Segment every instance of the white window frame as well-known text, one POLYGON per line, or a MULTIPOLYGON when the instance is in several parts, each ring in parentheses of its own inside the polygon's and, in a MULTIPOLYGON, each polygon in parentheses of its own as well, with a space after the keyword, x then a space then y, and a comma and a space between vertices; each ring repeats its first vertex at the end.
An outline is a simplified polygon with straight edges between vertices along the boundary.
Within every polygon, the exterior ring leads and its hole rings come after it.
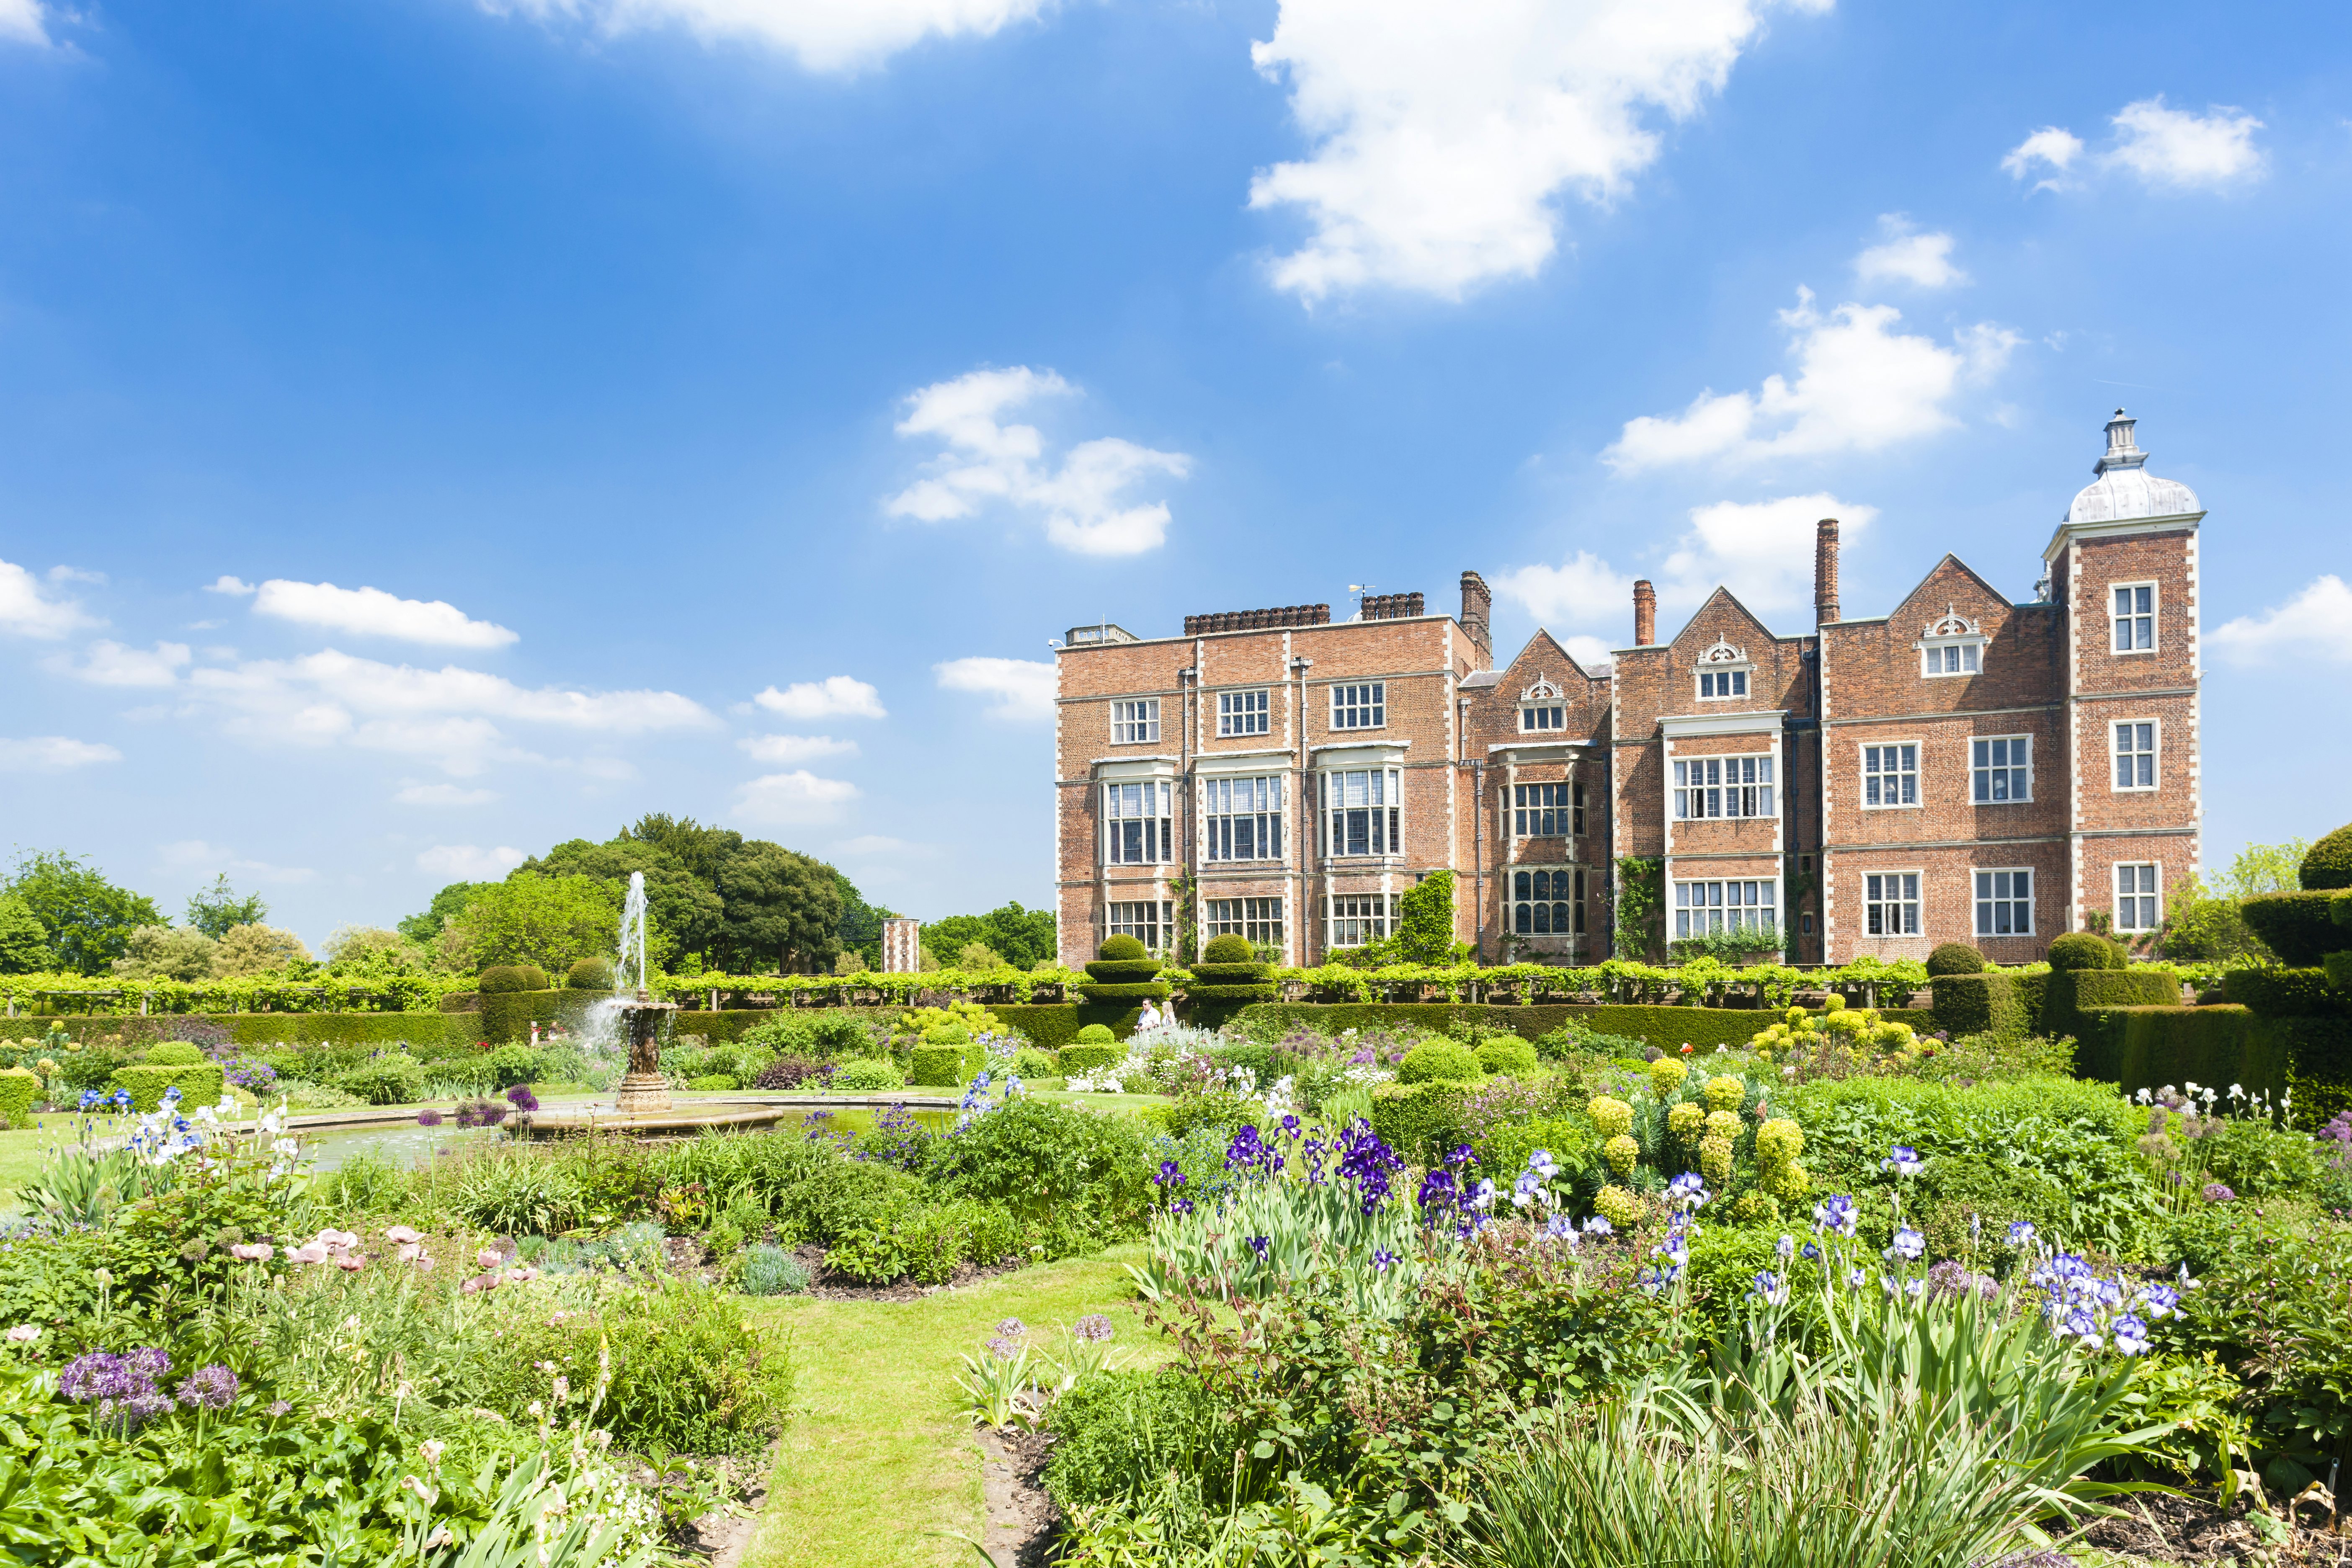
POLYGON ((1748 698, 1751 670, 1744 666, 1702 669, 1695 673, 1696 700, 1702 701, 1742 700, 1748 698))
POLYGON ((1927 625, 1917 646, 1921 653, 1921 671, 1924 679, 1942 679, 1969 677, 1982 673, 1984 652, 1990 639, 1981 632, 1980 623, 1958 616, 1955 608, 1949 608, 1946 616, 1927 625))
POLYGON ((1158 743, 1160 737, 1160 700, 1155 698, 1114 700, 1111 704, 1111 744, 1121 745, 1158 743))
POLYGON ((1565 838, 1582 836, 1584 784, 1578 782, 1533 782, 1510 785, 1512 837, 1516 838, 1565 838), (1544 831, 1544 818, 1549 816, 1554 831, 1544 831))
POLYGON ((1511 868, 1507 877, 1506 891, 1506 931, 1515 937, 1583 937, 1587 931, 1586 899, 1588 889, 1585 867, 1563 864, 1548 866, 1511 868), (1557 884, 1565 879, 1569 885, 1569 896, 1563 897, 1557 884), (1559 922, 1564 911, 1569 923, 1564 930, 1559 922), (1536 890, 1539 881, 1546 887, 1540 894, 1536 890), (1545 929, 1534 929, 1539 922, 1545 929))
POLYGON ((1977 735, 1969 737, 1969 758, 1970 802, 1974 806, 2032 803, 2033 778, 2033 736, 2028 734, 1977 735), (2006 743, 2006 762, 1994 762, 1995 747, 2006 743), (2021 773, 2024 775, 2023 794, 2018 793, 2014 776, 2021 773), (1994 784, 1994 775, 2002 775, 2000 784, 2010 792, 2002 795, 1994 784), (2019 747, 2024 747, 2025 761, 2021 765, 2015 761, 2019 747))
POLYGON ((1217 734, 1219 738, 1262 736, 1269 734, 1271 715, 1270 688, 1256 689, 1217 692, 1217 734))
POLYGON ((2159 718, 2113 720, 2108 722, 2110 747, 2109 782, 2111 793, 2154 794, 2161 789, 2162 727, 2159 718), (2120 749, 2118 743, 2123 732, 2137 726, 2147 729, 2149 743, 2147 748, 2120 749), (2126 757, 2136 761, 2132 770, 2136 776, 2141 770, 2137 764, 2137 759, 2145 759, 2148 783, 2121 783, 2117 774, 2126 757))
POLYGON ((1923 896, 1924 870, 1913 868, 1864 872, 1862 877, 1864 938, 1883 940, 1923 935, 1924 929, 1923 896), (1892 929, 1871 930, 1874 919, 1881 927, 1892 929))
POLYGON ((1392 765, 1374 764, 1360 768, 1337 767, 1318 772, 1316 805, 1319 840, 1325 858, 1371 859, 1401 855, 1402 811, 1402 770, 1392 765), (1345 850, 1345 817, 1355 811, 1367 813, 1365 850, 1345 850), (1347 780, 1352 776, 1365 776, 1364 801, 1356 803, 1346 800, 1347 780))
MULTIPOLYGON (((1924 792, 1919 785, 1922 744, 1916 741, 1895 741, 1857 745, 1858 795, 1861 810, 1894 810, 1923 808, 1924 792), (1871 784, 1889 780, 1909 785, 1911 799, 1871 801, 1871 784), (1908 768, 1894 766, 1872 770, 1873 760, 1885 762, 1886 758, 1873 759, 1872 752, 1894 752, 1896 764, 1906 760, 1903 753, 1907 752, 1908 768)), ((1891 792, 1898 795, 1903 792, 1899 786, 1891 792)), ((1882 795, 1890 792, 1881 789, 1882 795)))
POLYGON ((1778 877, 1754 878, 1727 877, 1676 879, 1671 890, 1675 926, 1673 940, 1677 941, 1748 930, 1779 931, 1780 889, 1778 877))
POLYGON ((1738 752, 1675 759, 1671 806, 1675 821, 1726 819, 1775 819, 1779 816, 1774 759, 1770 752, 1738 752))
POLYGON ((1993 867, 1970 868, 1971 929, 1977 938, 2032 937, 2036 931, 2040 870, 2031 867, 1993 867), (1998 931, 1999 917, 1990 911, 2005 906, 2012 910, 2021 902, 2024 909, 2022 930, 1998 931), (2012 881, 2005 896, 1998 877, 2026 877, 2024 897, 2017 898, 2012 881))
POLYGON ((1172 862, 1172 782, 1164 778, 1105 780, 1100 785, 1103 865, 1167 864, 1172 862), (1132 858, 1125 855, 1127 835, 1122 825, 1130 822, 1139 823, 1138 852, 1132 858), (1138 792, 1130 801, 1127 791, 1138 792))
POLYGON ((1401 895, 1374 893, 1331 893, 1324 900, 1326 951, 1358 946, 1384 939, 1395 930, 1401 895), (1339 941, 1344 923, 1355 941, 1339 941))
POLYGON ((2160 583, 2152 579, 2107 584, 2105 600, 2110 627, 2108 649, 2113 656, 2123 657, 2159 652, 2161 640, 2160 619, 2161 600, 2160 583), (2117 593, 2146 590, 2148 606, 2144 612, 2135 605, 2130 609, 2119 611, 2116 602, 2117 593), (2137 642, 2137 632, 2140 622, 2145 620, 2147 640, 2144 647, 2137 642), (2132 629, 2124 636, 2128 646, 2117 647, 2117 632, 2126 626, 2132 629))
POLYGON ((1108 900, 1105 907, 1106 936, 1129 935, 1136 937, 1153 956, 1165 956, 1172 941, 1174 923, 1172 901, 1158 900, 1108 900))
POLYGON ((1241 935, 1255 947, 1267 947, 1279 951, 1285 946, 1284 901, 1280 897, 1241 897, 1204 900, 1204 939, 1231 934, 1241 935))
POLYGON ((1330 728, 1334 731, 1357 731, 1386 728, 1385 680, 1360 682, 1336 683, 1330 687, 1330 728))
POLYGON ((2112 921, 2116 932, 2150 933, 2160 930, 2164 920, 2161 862, 2117 862, 2111 870, 2112 921), (2126 872, 2131 873, 2134 885, 2129 892, 2124 887, 2126 872))
POLYGON ((1214 863, 1283 860, 1285 816, 1285 774, 1235 775, 1213 774, 1200 780, 1203 860, 1214 863), (1251 847, 1248 854, 1235 853, 1236 837, 1251 847), (1247 829, 1236 835, 1235 823, 1247 823, 1247 829))
POLYGON ((1520 729, 1522 733, 1559 732, 1565 730, 1565 708, 1563 703, 1556 702, 1545 703, 1540 702, 1523 705, 1520 710, 1520 729))

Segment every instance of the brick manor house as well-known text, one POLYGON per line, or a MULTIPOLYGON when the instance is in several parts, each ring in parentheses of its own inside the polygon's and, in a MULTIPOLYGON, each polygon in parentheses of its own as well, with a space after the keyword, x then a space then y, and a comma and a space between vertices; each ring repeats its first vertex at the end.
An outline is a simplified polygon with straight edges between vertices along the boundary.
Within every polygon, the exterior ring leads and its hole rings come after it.
POLYGON ((1818 525, 1814 630, 1780 637, 1720 587, 1669 642, 1657 641, 1653 585, 1633 584, 1633 643, 1591 671, 1540 629, 1505 668, 1494 666, 1487 584, 1465 571, 1459 615, 1429 614, 1420 593, 1365 596, 1358 619, 1334 624, 1327 604, 1188 616, 1181 637, 1139 637, 1110 623, 1071 628, 1057 653, 1055 769, 1061 960, 1079 963, 1114 932, 1167 951, 1185 896, 1200 939, 1235 931, 1299 964, 1391 931, 1402 891, 1437 868, 1456 874, 1456 932, 1486 960, 1585 963, 1611 956, 1614 861, 1632 856, 1663 860, 1666 936, 1776 928, 1792 963, 1923 956, 1937 942, 1968 940, 2001 963, 2029 960, 2099 912, 2122 934, 2156 928, 2170 888, 2196 869, 2199 841, 2198 498, 2150 474, 2123 410, 2106 425, 2107 448, 2048 542, 2038 598, 2019 605, 1948 553, 1888 616, 1847 618, 1838 602, 1838 523, 1818 525))

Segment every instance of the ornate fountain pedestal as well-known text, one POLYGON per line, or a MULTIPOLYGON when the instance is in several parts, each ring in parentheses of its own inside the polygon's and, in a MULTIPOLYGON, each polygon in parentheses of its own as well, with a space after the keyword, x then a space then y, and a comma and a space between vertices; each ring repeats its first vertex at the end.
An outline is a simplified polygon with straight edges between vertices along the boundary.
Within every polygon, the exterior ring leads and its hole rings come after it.
POLYGON ((658 1068, 658 1036, 665 1015, 677 1011, 676 1004, 652 1001, 645 989, 639 988, 633 1002, 624 1003, 621 1009, 628 1040, 628 1070, 618 1087, 615 1108, 619 1117, 662 1115, 672 1110, 672 1099, 667 1083, 658 1068))

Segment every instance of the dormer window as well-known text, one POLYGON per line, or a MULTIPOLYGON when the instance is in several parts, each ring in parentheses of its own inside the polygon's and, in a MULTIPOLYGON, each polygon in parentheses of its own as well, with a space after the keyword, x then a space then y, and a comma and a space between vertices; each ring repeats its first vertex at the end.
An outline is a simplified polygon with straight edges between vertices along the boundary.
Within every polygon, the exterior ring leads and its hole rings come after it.
POLYGON ((1559 732, 1565 729, 1564 692, 1547 679, 1540 679, 1521 694, 1520 728, 1523 733, 1559 732))
POLYGON ((1983 650, 1990 639, 1982 631, 1979 623, 1957 615, 1956 607, 1948 607, 1948 616, 1927 625, 1917 646, 1922 653, 1922 676, 1931 678, 1976 675, 1983 668, 1983 650))
POLYGON ((1701 700, 1744 699, 1749 695, 1749 677, 1753 668, 1745 651, 1720 638, 1698 657, 1697 694, 1701 700))

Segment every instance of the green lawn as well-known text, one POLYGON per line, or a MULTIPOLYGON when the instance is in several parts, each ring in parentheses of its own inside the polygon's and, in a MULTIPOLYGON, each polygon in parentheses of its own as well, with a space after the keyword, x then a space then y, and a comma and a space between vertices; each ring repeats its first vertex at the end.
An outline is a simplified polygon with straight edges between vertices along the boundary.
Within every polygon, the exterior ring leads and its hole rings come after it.
POLYGON ((958 1531, 977 1540, 984 1533, 980 1470, 982 1457, 954 1382, 961 1353, 976 1352, 1001 1319, 1018 1316, 1043 1344, 1058 1345, 1058 1331, 1089 1311, 1106 1312, 1116 1326, 1114 1344, 1146 1361, 1161 1360, 1160 1343, 1140 1323, 1123 1265, 1145 1256, 1139 1243, 1096 1256, 1018 1271, 975 1286, 903 1302, 785 1300, 754 1306, 753 1320, 791 1335, 801 1410, 785 1433, 767 1505, 744 1568, 897 1568, 974 1562, 970 1546, 926 1531, 958 1531))

